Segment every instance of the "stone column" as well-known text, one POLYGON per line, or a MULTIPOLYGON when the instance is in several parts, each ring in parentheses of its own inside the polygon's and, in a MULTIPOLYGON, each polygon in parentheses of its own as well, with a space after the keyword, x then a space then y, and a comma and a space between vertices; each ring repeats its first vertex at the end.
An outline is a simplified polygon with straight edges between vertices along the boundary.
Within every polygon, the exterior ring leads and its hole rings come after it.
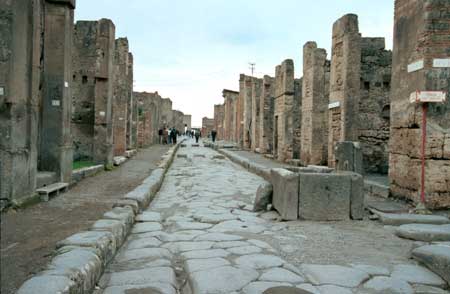
POLYGON ((245 86, 245 75, 241 73, 239 81, 239 95, 238 100, 236 105, 237 111, 236 123, 236 127, 235 142, 241 147, 245 146, 244 145, 244 114, 245 86))
POLYGON ((40 147, 39 170, 56 172, 58 180, 68 183, 71 181, 73 154, 73 147, 71 133, 72 78, 72 52, 74 12, 75 6, 75 0, 47 0, 45 4, 44 19, 45 30, 44 35, 43 93, 42 103, 40 131, 40 147))
POLYGON ((303 67, 302 112, 301 137, 301 161, 303 165, 323 165, 327 163, 328 141, 328 105, 329 101, 328 92, 326 89, 326 72, 329 71, 329 63, 327 67, 326 53, 325 49, 318 49, 316 42, 307 42, 303 48, 303 67))
POLYGON ((252 136, 252 94, 253 78, 249 76, 244 76, 243 102, 244 106, 243 111, 243 149, 251 149, 252 142, 254 138, 252 136))
POLYGON ((115 72, 114 95, 113 100, 114 136, 113 134, 114 142, 114 155, 119 156, 123 155, 127 149, 127 135, 128 113, 129 95, 130 91, 129 82, 129 64, 128 60, 129 56, 129 49, 128 40, 125 38, 120 38, 115 41, 115 72))
POLYGON ((128 99, 128 110, 127 139, 127 149, 137 149, 137 137, 138 135, 137 130, 138 130, 137 126, 138 118, 138 107, 136 98, 134 96, 134 58, 132 53, 128 53, 128 92, 129 90, 128 99))
POLYGON ((272 152, 273 144, 273 129, 274 107, 274 79, 267 75, 263 77, 262 90, 260 101, 260 109, 259 132, 259 143, 260 153, 264 154, 272 152))
POLYGON ((348 14, 336 21, 333 26, 332 56, 331 61, 330 86, 329 124, 328 147, 328 165, 334 167, 335 163, 334 150, 336 142, 343 141, 358 141, 358 113, 360 86, 361 54, 361 37, 359 33, 358 20, 358 15, 348 14))
MULTIPOLYGON (((36 185, 37 157, 40 93, 39 94, 41 43, 41 27, 40 23, 42 12, 40 1, 20 0, 10 1, 0 0, 1 11, 0 18, 0 35, 2 40, 0 44, 0 187, 1 202, 14 202, 19 203, 33 195, 36 185)), ((0 203, 0 208, 7 203, 0 203)))
POLYGON ((224 136, 226 141, 235 142, 236 123, 236 119, 237 115, 236 105, 238 100, 239 92, 223 89, 223 94, 225 107, 224 114, 224 136))
POLYGON ((252 140, 251 145, 251 151, 259 151, 260 149, 259 138, 260 140, 260 112, 261 114, 260 106, 260 102, 261 98, 262 90, 263 79, 254 78, 252 84, 252 107, 251 130, 251 136, 252 140))
POLYGON ((224 140, 224 119, 225 105, 223 104, 217 104, 219 105, 214 105, 214 129, 216 130, 217 134, 216 140, 224 140))
POLYGON ((422 108, 420 104, 410 103, 409 98, 417 91, 440 91, 446 95, 447 99, 445 103, 429 103, 427 117, 427 142, 425 155, 426 161, 425 194, 427 207, 446 209, 450 208, 450 96, 450 41, 448 37, 450 33, 450 1, 416 0, 395 0, 394 44, 393 51, 391 105, 391 128, 389 169, 390 185, 390 191, 393 196, 405 197, 418 203, 420 197, 422 121, 422 108))

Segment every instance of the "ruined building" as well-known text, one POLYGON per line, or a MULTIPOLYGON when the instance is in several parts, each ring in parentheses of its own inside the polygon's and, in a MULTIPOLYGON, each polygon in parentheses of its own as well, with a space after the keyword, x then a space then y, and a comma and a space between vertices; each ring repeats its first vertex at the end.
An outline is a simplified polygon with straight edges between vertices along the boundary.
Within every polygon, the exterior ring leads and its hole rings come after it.
POLYGON ((138 107, 138 124, 137 122, 138 136, 137 143, 139 148, 147 147, 151 145, 159 142, 158 131, 161 127, 161 109, 162 99, 157 92, 153 93, 141 92, 143 93, 135 92, 133 94, 134 99, 136 99, 138 107))
POLYGON ((236 139, 235 132, 236 134, 237 114, 237 105, 239 93, 235 91, 224 89, 222 93, 224 100, 224 120, 223 124, 224 134, 224 140, 229 141, 235 141, 236 139))
POLYGON ((75 0, 46 1, 41 0, 17 0, 13 1, 1 1, 0 30, 2 41, 0 45, 0 138, 0 199, 9 202, 22 202, 34 194, 35 189, 56 182, 70 182, 72 167, 72 143, 70 133, 71 97, 72 71, 71 73, 73 23, 75 4, 75 0))
POLYGON ((206 137, 210 136, 211 132, 214 128, 214 119, 209 118, 207 117, 203 117, 202 120, 202 125, 201 134, 203 138, 208 138, 206 137))
POLYGON ((426 108, 426 134, 425 163, 424 167, 425 175, 423 183, 427 206, 431 208, 450 208, 450 97, 450 39, 450 2, 444 1, 395 0, 395 16, 391 95, 391 117, 390 121, 391 133, 389 163, 390 191, 393 196, 404 197, 419 202, 421 186, 422 129, 424 125, 422 103, 414 103, 418 90, 423 98, 434 95, 441 97, 445 95, 447 99, 444 103, 427 103, 426 108), (413 98, 412 104, 409 97, 413 98))
MULTIPOLYGON (((74 40, 73 77, 73 90, 72 133, 74 148, 74 160, 91 160, 97 163, 112 164, 113 154, 113 123, 118 123, 113 121, 113 103, 120 107, 126 105, 127 98, 118 97, 114 95, 115 75, 114 61, 115 51, 115 27, 111 20, 105 19, 97 21, 78 21, 75 26, 74 40)), ((116 109, 118 118, 122 118, 124 123, 127 115, 126 106, 123 112, 116 109)), ((126 130, 121 130, 123 136, 126 130)))
POLYGON ((219 105, 214 105, 214 129, 217 133, 216 138, 218 140, 223 140, 224 136, 224 121, 225 109, 225 105, 223 104, 217 104, 219 105))

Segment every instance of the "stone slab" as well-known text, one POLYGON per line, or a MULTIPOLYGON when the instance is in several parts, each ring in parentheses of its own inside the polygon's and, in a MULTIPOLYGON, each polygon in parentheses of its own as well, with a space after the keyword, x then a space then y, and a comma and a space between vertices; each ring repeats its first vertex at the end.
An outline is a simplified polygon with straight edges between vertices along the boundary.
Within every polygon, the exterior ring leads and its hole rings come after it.
POLYGON ((283 220, 297 220, 299 213, 298 209, 299 205, 299 175, 285 169, 279 168, 271 169, 271 180, 273 187, 273 198, 272 203, 274 207, 279 213, 283 220))
POLYGON ((405 224, 407 225, 402 225, 397 228, 395 232, 397 236, 417 241, 431 242, 444 241, 450 241, 450 224, 443 225, 421 224, 405 224))
POLYGON ((437 225, 444 224, 450 224, 450 220, 446 216, 432 215, 409 214, 405 213, 400 214, 394 213, 385 213, 378 210, 372 210, 372 212, 379 216, 380 221, 385 225, 398 226, 408 224, 433 224, 437 225))
POLYGON ((375 293, 386 293, 407 294, 413 294, 414 292, 413 288, 406 281, 398 279, 394 279, 389 277, 375 277, 370 280, 364 284, 363 288, 371 290, 376 291, 375 293))
POLYGON ((369 275, 364 271, 348 267, 341 266, 335 265, 303 265, 302 267, 303 271, 308 279, 315 285, 323 285, 330 284, 338 286, 347 287, 356 287, 369 278, 369 275))
POLYGON ((428 268, 432 271, 440 276, 450 285, 450 245, 427 245, 414 249, 412 252, 412 257, 417 260, 428 268))
POLYGON ((44 276, 35 276, 28 280, 21 286, 17 292, 17 294, 25 294, 48 293, 53 293, 70 294, 76 292, 76 286, 75 282, 66 277, 62 276, 51 276, 48 275, 44 276))
POLYGON ((124 221, 118 220, 102 219, 97 221, 91 226, 90 230, 95 231, 107 231, 112 233, 116 240, 116 243, 119 248, 123 243, 125 239, 129 232, 129 231, 124 221))
POLYGON ((273 185, 267 182, 265 182, 258 187, 256 194, 255 201, 254 199, 253 211, 264 211, 267 209, 267 205, 271 204, 272 202, 273 189, 273 185))
POLYGON ((412 284, 424 284, 426 285, 442 287, 446 285, 446 282, 437 275, 429 270, 423 267, 415 265, 403 264, 405 265, 395 265, 392 272, 391 276, 393 279, 397 279, 406 281, 412 284))
POLYGON ((370 200, 367 202, 367 206, 378 211, 386 213, 406 213, 409 211, 409 207, 401 203, 396 202, 389 199, 385 199, 381 200, 370 200))
POLYGON ((175 273, 173 269, 169 267, 156 267, 154 268, 148 268, 144 269, 112 273, 109 280, 108 286, 116 286, 139 285, 146 285, 154 283, 159 283, 168 284, 176 287, 177 285, 175 273))

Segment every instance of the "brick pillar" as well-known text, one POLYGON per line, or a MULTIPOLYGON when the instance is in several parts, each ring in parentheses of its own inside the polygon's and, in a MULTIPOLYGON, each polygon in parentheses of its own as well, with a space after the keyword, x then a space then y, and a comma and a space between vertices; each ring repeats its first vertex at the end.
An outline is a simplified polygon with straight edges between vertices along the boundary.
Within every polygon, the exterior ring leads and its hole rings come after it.
POLYGON ((260 102, 261 98, 262 90, 263 79, 254 78, 252 85, 252 102, 251 135, 252 140, 251 145, 251 150, 255 152, 258 148, 258 152, 260 148, 259 138, 260 140, 260 112, 261 114, 260 106, 260 102))
POLYGON ((427 118, 427 146, 425 154, 426 164, 425 191, 427 208, 450 208, 450 98, 450 41, 448 37, 450 33, 450 1, 414 0, 396 0, 395 5, 395 13, 391 103, 391 127, 389 171, 390 181, 390 191, 394 196, 405 197, 418 202, 419 198, 421 171, 422 105, 411 104, 409 100, 410 95, 416 91, 442 91, 446 93, 447 99, 445 103, 429 103, 427 118))
POLYGON ((67 0, 47 0, 45 4, 44 21, 45 28, 44 35, 44 52, 43 93, 40 132, 40 147, 39 170, 56 172, 58 180, 69 183, 71 181, 73 154, 73 144, 71 134, 72 77, 72 44, 75 1, 67 0))
POLYGON ((359 32, 357 15, 348 14, 336 21, 333 26, 332 57, 331 62, 330 85, 329 127, 328 144, 328 165, 334 168, 335 162, 334 150, 336 142, 343 141, 358 141, 358 110, 360 87, 361 49, 361 37, 359 32))
POLYGON ((273 146, 273 129, 274 107, 274 79, 266 75, 263 79, 261 96, 260 101, 260 109, 259 132, 259 146, 261 154, 271 153, 273 146))
POLYGON ((13 1, 1 1, 0 28, 1 41, 0 47, 0 111, 0 198, 15 202, 20 202, 33 195, 36 185, 37 157, 39 114, 39 96, 41 41, 41 31, 40 20, 43 12, 40 1, 20 0, 13 1))
POLYGON ((307 165, 311 164, 316 165, 323 165, 327 163, 328 144, 328 104, 329 100, 328 93, 326 89, 326 73, 329 72, 329 64, 327 67, 326 52, 324 49, 318 49, 316 42, 307 42, 303 48, 303 89, 302 102, 301 147, 301 160, 302 164, 307 165))

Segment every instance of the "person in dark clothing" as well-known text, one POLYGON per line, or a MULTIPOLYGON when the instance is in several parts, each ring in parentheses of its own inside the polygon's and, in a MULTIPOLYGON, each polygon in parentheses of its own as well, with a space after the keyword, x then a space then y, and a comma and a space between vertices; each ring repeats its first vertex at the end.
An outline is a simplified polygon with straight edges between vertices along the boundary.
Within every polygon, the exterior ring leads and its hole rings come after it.
POLYGON ((172 128, 171 137, 172 137, 171 139, 173 140, 171 140, 173 144, 176 144, 177 142, 178 131, 174 128, 172 128))
POLYGON ((159 144, 162 144, 163 142, 163 130, 161 129, 160 128, 158 132, 159 138, 159 144))
POLYGON ((213 130, 211 132, 211 136, 213 143, 215 142, 217 134, 217 131, 213 130))
POLYGON ((195 131, 195 135, 196 143, 198 143, 199 139, 200 135, 201 137, 200 131, 195 131))

